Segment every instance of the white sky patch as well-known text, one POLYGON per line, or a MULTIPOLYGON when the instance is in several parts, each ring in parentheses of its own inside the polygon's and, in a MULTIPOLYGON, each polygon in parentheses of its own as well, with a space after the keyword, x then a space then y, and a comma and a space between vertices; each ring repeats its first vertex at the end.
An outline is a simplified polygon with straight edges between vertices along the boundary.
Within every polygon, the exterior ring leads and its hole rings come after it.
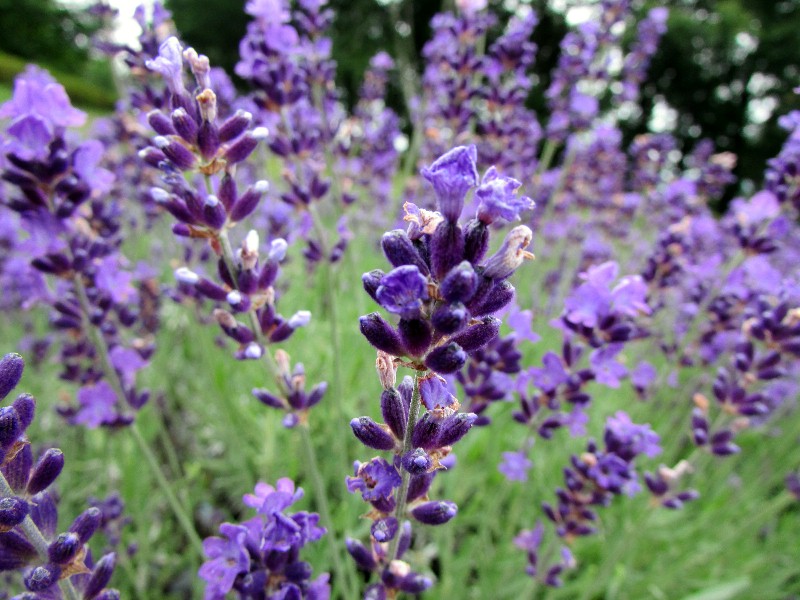
MULTIPOLYGON (((144 4, 147 8, 149 16, 154 0, 105 0, 108 4, 119 11, 116 21, 113 36, 114 41, 134 45, 141 31, 133 17, 134 12, 137 6, 144 4)), ((89 7, 93 2, 90 0, 59 0, 59 3, 71 9, 79 9, 89 7)))

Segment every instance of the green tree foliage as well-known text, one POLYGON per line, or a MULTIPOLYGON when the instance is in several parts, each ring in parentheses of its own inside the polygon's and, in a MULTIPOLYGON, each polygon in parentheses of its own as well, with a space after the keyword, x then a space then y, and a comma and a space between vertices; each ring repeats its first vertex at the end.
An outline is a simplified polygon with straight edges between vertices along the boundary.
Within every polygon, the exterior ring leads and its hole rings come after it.
POLYGON ((699 138, 710 137, 719 149, 731 151, 738 156, 737 176, 757 181, 761 179, 764 160, 776 154, 787 134, 776 125, 778 116, 800 106, 792 89, 799 84, 800 46, 797 42, 797 32, 800 27, 800 2, 793 0, 766 1, 760 0, 685 0, 673 3, 670 14, 669 29, 651 66, 645 97, 645 111, 651 110, 655 96, 662 96, 678 113, 676 136, 688 147, 699 138))
POLYGON ((80 73, 87 61, 91 35, 100 25, 96 18, 84 11, 72 10, 63 7, 54 0, 0 0, 0 51, 33 62, 70 73, 80 73))

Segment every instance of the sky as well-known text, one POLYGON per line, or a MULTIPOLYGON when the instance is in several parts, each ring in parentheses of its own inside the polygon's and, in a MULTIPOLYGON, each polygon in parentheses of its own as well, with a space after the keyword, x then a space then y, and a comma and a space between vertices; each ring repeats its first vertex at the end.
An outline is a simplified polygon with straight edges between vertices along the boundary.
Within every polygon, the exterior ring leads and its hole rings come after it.
MULTIPOLYGON (((135 41, 140 33, 140 29, 138 25, 133 19, 133 14, 137 6, 141 4, 151 7, 154 0, 104 0, 111 6, 119 11, 119 15, 117 19, 117 27, 115 33, 115 40, 130 43, 135 41)), ((59 0, 62 5, 73 7, 81 7, 93 4, 92 0, 59 0)))

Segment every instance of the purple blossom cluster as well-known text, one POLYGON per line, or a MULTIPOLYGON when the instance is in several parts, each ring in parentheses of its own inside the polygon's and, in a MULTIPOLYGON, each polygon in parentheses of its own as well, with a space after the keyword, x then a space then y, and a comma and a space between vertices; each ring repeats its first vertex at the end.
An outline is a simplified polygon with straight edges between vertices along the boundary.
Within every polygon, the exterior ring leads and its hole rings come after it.
POLYGON ((19 279, 15 288, 27 295, 23 304, 46 303, 52 310, 51 327, 61 334, 59 341, 63 379, 75 382, 81 387, 76 401, 60 409, 70 421, 91 427, 126 425, 148 400, 150 392, 136 387, 136 373, 145 366, 153 351, 152 332, 158 321, 150 318, 158 302, 149 289, 150 270, 143 266, 134 267, 119 251, 122 240, 123 211, 119 203, 104 201, 115 175, 101 166, 105 148, 97 139, 78 144, 71 140, 69 129, 83 125, 86 115, 72 106, 63 88, 46 72, 31 67, 16 82, 13 97, 0 108, 0 117, 11 119, 2 145, 5 159, 2 174, 6 187, 3 211, 19 214, 17 222, 28 236, 15 242, 30 266, 13 261, 5 264, 4 276, 19 279))
MULTIPOLYGON (((27 592, 15 597, 24 600, 50 599, 115 600, 120 598, 118 591, 107 587, 114 571, 115 555, 110 552, 95 562, 87 544, 101 524, 102 511, 95 507, 89 508, 77 517, 65 532, 58 533, 57 497, 50 488, 62 471, 64 464, 64 454, 57 448, 49 448, 35 461, 26 432, 33 421, 36 402, 31 395, 22 393, 10 405, 0 408, 0 524, 0 571, 23 571, 23 582, 27 592)), ((7 354, 0 361, 0 400, 4 399, 14 390, 23 375, 24 363, 19 354, 7 354)))
POLYGON ((328 600, 330 593, 327 573, 312 580, 312 566, 300 559, 300 552, 305 545, 318 541, 327 531, 318 525, 320 515, 303 511, 287 514, 286 510, 303 497, 303 488, 296 488, 292 479, 282 478, 274 486, 261 482, 256 485, 254 493, 243 495, 243 503, 256 511, 256 516, 240 524, 224 523, 220 526, 221 537, 209 537, 202 544, 208 560, 200 567, 199 575, 206 583, 204 600, 224 600, 232 592, 241 600, 328 600))
MULTIPOLYGON (((623 495, 632 496, 642 489, 634 462, 640 456, 654 457, 661 452, 659 436, 647 425, 634 424, 625 412, 620 411, 606 421, 602 448, 593 440, 589 441, 585 452, 579 455, 572 455, 569 466, 564 469, 564 487, 556 490, 557 504, 543 503, 542 507, 546 517, 554 524, 556 535, 569 544, 574 538, 594 534, 597 530, 597 518, 596 507, 608 506, 615 496, 623 495)), ((561 585, 560 575, 566 570, 575 566, 575 559, 566 546, 561 548, 559 561, 550 565, 542 564, 540 557, 544 531, 539 522, 534 530, 522 532, 515 540, 516 545, 527 552, 529 565, 526 570, 529 576, 540 579, 546 585, 557 587, 561 585)))

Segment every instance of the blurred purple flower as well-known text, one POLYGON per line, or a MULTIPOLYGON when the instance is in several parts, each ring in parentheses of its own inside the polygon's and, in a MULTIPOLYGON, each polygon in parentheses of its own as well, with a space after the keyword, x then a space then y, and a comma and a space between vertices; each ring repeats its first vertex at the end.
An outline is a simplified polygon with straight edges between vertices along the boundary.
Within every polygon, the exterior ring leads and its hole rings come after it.
POLYGON ((116 422, 117 416, 115 409, 117 397, 114 391, 106 381, 101 381, 95 384, 85 385, 77 391, 77 400, 80 406, 73 418, 74 423, 83 424, 89 428, 96 428, 102 425, 116 422))
POLYGON ((499 464, 498 469, 510 481, 527 481, 528 477, 528 472, 531 468, 533 464, 527 455, 527 451, 521 450, 516 452, 503 452, 503 461, 499 464))

